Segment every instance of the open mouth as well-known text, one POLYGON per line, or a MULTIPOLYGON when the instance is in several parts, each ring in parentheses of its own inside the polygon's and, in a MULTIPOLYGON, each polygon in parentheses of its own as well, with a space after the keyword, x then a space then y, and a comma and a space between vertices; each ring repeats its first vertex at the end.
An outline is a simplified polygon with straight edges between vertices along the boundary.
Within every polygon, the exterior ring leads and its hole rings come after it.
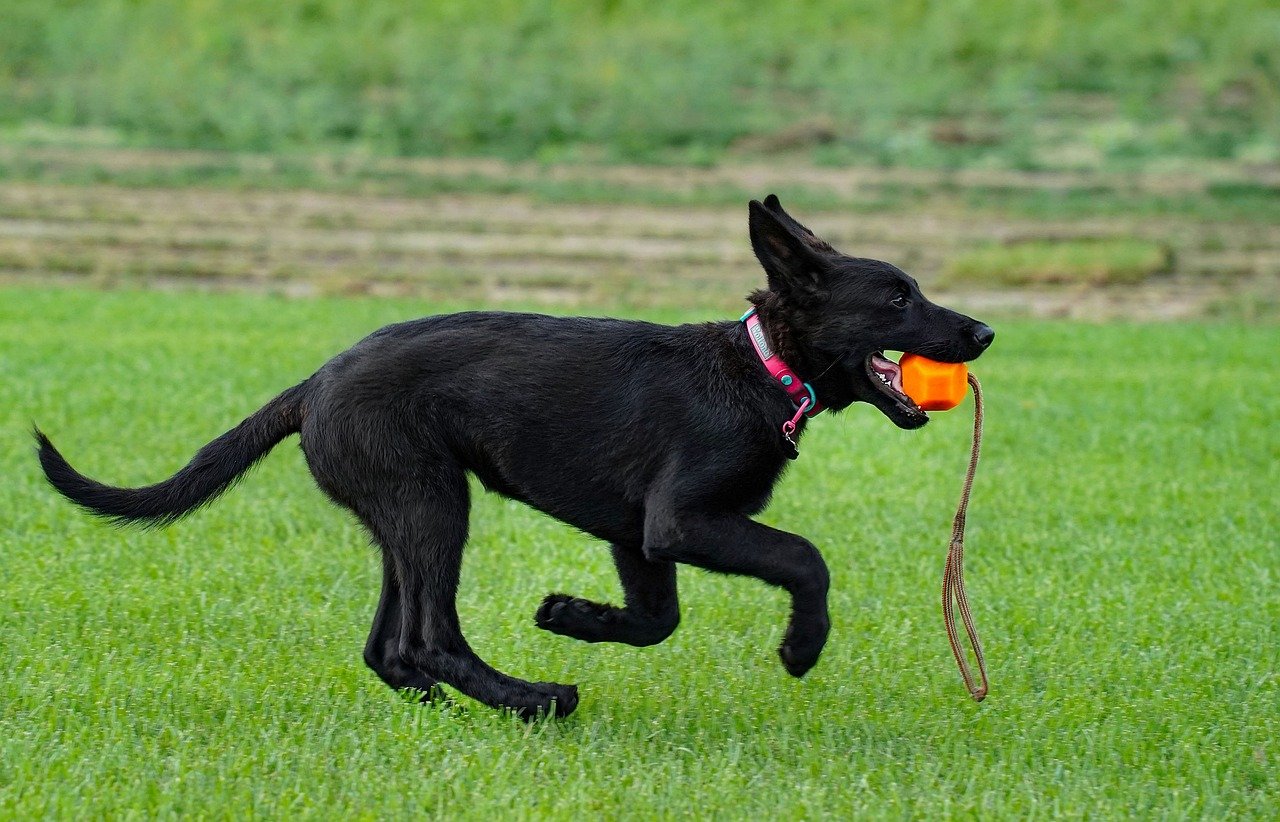
POLYGON ((883 395, 892 401, 893 410, 898 411, 897 415, 888 413, 888 409, 882 408, 896 423, 905 427, 917 427, 928 419, 927 414, 904 392, 901 367, 897 363, 885 357, 883 352, 874 352, 866 359, 866 369, 872 385, 883 395))

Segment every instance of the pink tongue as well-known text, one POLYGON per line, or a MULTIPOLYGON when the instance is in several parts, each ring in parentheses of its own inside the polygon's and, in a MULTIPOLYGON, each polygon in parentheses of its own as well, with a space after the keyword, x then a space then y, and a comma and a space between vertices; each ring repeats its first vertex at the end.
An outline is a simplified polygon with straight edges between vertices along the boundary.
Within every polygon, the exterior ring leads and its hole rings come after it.
POLYGON ((888 380, 892 388, 899 393, 905 393, 903 389, 901 368, 898 364, 878 354, 873 354, 871 361, 871 365, 874 370, 888 380))

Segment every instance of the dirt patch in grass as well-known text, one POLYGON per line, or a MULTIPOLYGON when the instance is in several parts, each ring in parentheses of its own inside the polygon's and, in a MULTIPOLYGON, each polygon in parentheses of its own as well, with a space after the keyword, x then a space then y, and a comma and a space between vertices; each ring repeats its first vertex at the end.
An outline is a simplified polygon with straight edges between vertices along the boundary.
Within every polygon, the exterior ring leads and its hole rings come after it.
POLYGON ((1199 206, 1176 213, 1126 212, 1107 192, 1137 191, 1143 196, 1193 200, 1208 189, 1269 209, 1269 183, 1212 183, 1213 177, 1135 177, 796 167, 727 166, 713 169, 553 166, 458 160, 378 160, 372 175, 313 160, 305 169, 269 158, 188 152, 32 150, 19 158, 0 145, 0 167, 19 161, 49 163, 55 175, 0 175, 0 279, 60 282, 78 275, 84 284, 265 290, 284 294, 365 293, 578 307, 589 313, 617 307, 701 306, 734 315, 763 277, 746 238, 745 200, 776 190, 793 213, 847 253, 892 261, 919 279, 929 293, 972 311, 1089 318, 1198 316, 1233 305, 1268 306, 1268 300, 1232 300, 1239 293, 1266 294, 1280 276, 1280 224, 1199 206), (1074 193, 1084 187, 1099 210, 1085 211, 1074 193), (1010 212, 994 192, 1017 192, 1010 212), (401 185, 417 175, 448 183, 401 185), (214 166, 225 171, 212 177, 193 172, 214 166))

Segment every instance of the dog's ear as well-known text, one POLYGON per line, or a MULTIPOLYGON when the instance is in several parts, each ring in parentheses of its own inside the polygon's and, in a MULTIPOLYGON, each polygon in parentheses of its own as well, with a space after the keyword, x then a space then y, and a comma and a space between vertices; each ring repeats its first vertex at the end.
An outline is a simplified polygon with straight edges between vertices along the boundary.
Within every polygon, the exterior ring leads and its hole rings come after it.
MULTIPOLYGON (((826 294, 826 280, 831 265, 826 253, 813 246, 805 236, 817 238, 782 212, 778 213, 755 199, 749 203, 749 233, 754 252, 765 270, 770 291, 804 304, 819 300, 826 294)), ((777 204, 777 198, 771 195, 765 201, 777 204)))
POLYGON ((786 225, 811 248, 819 253, 832 254, 837 253, 831 245, 819 238, 809 229, 796 220, 784 210, 778 197, 774 194, 770 194, 763 200, 763 205, 786 225))

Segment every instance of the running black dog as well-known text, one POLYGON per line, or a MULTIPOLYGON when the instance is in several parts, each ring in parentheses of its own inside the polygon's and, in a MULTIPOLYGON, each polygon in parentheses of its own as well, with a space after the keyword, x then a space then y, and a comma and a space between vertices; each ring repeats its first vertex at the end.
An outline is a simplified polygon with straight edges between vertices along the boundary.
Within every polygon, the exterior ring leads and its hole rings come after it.
POLYGON ((923 426, 928 418, 901 390, 900 373, 882 350, 910 351, 950 363, 976 359, 995 338, 989 326, 927 301, 914 280, 889 263, 843 256, 798 223, 772 197, 749 203, 750 238, 769 285, 750 296, 758 326, 727 322, 669 327, 640 322, 488 312, 431 317, 389 326, 370 335, 204 448, 172 478, 147 488, 123 489, 103 485, 76 472, 38 429, 39 459, 49 482, 72 502, 119 523, 169 524, 215 498, 283 438, 297 432, 310 469, 325 494, 360 518, 382 550, 383 589, 363 658, 388 685, 436 694, 440 682, 482 702, 527 716, 571 713, 578 703, 576 686, 515 680, 485 664, 465 641, 454 604, 468 528, 470 471, 491 491, 516 499, 611 544, 625 597, 622 608, 552 593, 534 615, 539 628, 583 640, 649 645, 669 637, 679 622, 676 563, 756 577, 791 593, 793 610, 778 652, 788 673, 802 677, 816 662, 828 636, 828 570, 818 550, 807 539, 754 522, 750 517, 765 506, 816 403, 836 412, 858 401, 871 403, 902 429, 923 426), (790 366, 781 378, 769 362, 790 366))

